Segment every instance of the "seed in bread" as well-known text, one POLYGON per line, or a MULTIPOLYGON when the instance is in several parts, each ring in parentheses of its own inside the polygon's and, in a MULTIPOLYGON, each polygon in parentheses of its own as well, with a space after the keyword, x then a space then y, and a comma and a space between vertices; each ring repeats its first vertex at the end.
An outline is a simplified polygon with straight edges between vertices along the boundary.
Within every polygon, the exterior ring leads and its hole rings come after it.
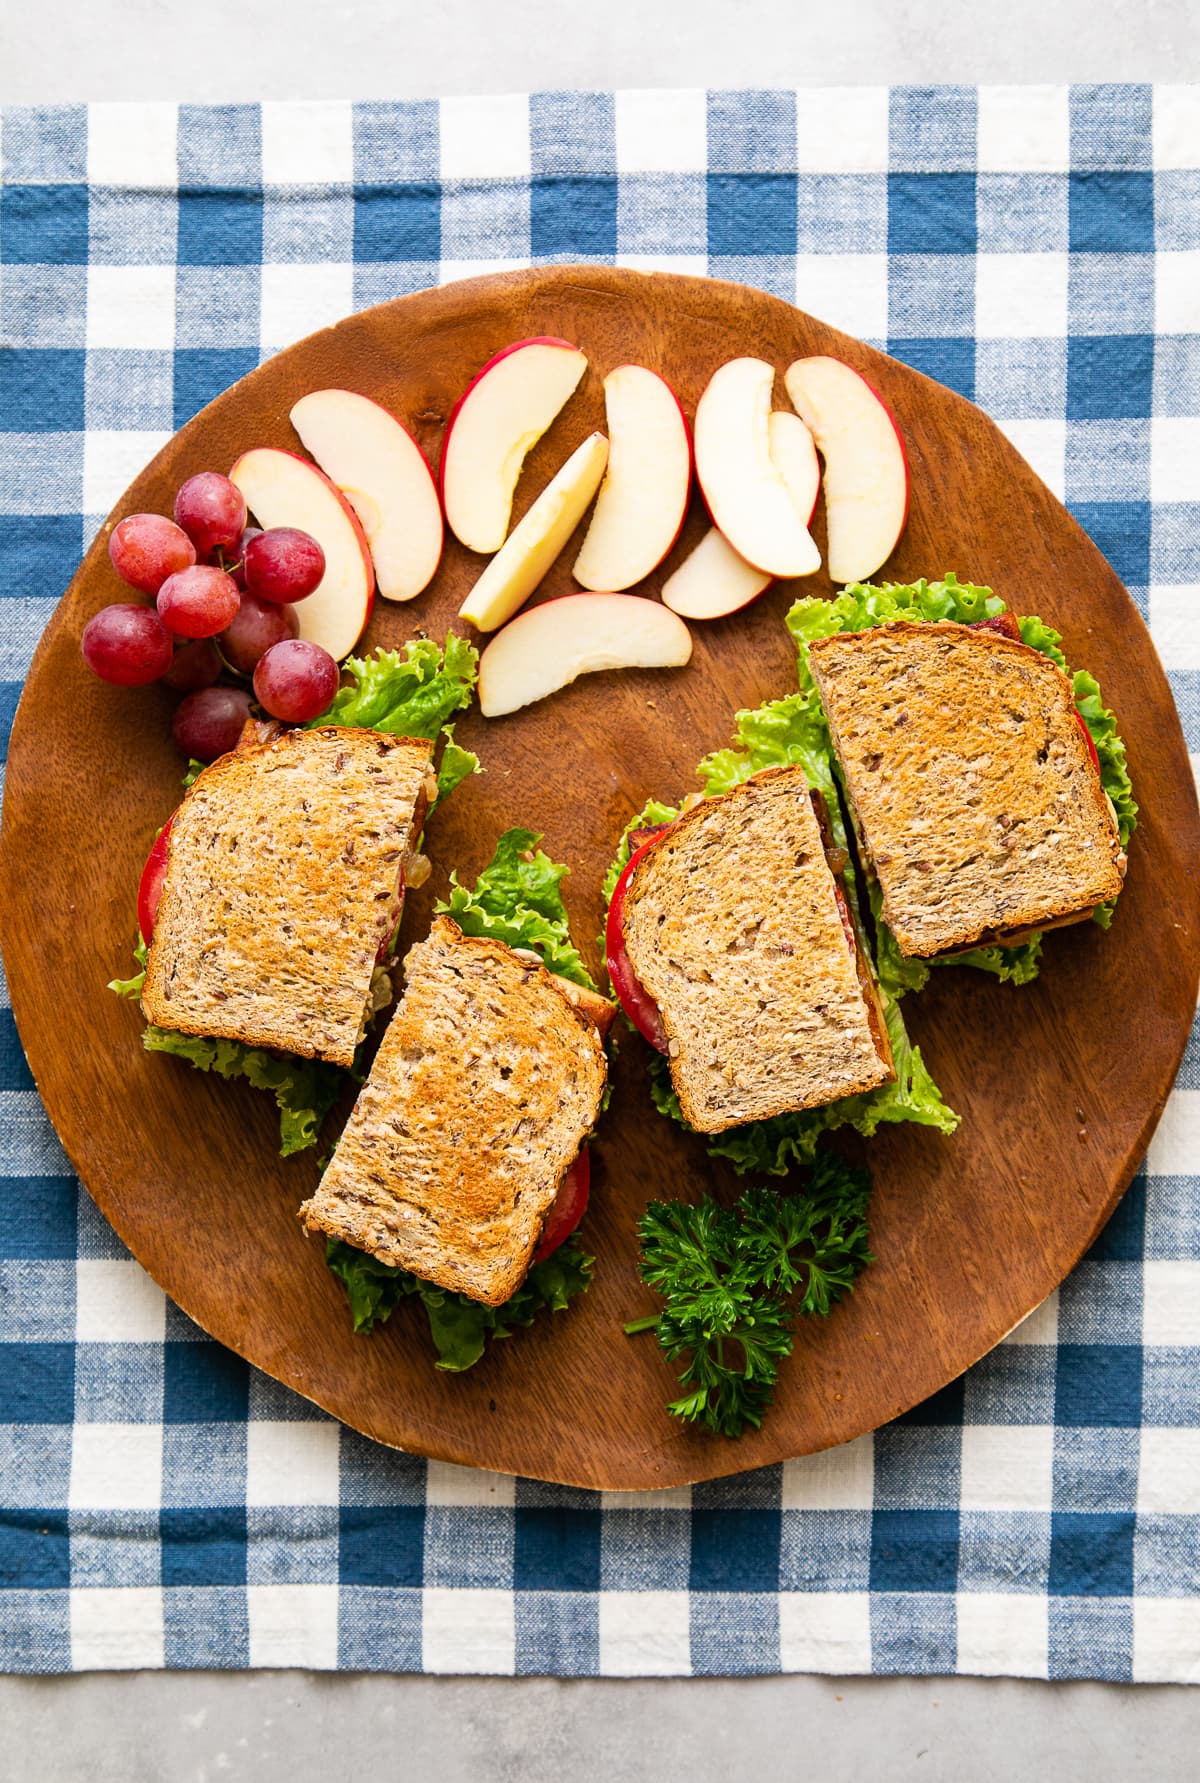
POLYGON ((228 1038, 349 1066, 363 1030, 377 959, 397 920, 402 897, 401 868, 425 821, 430 742, 329 725, 315 730, 292 730, 219 759, 197 779, 171 823, 167 871, 149 952, 141 1006, 149 1022, 183 1033, 228 1038))
POLYGON ((929 958, 1088 916, 1094 907, 1120 894, 1125 865, 1115 820, 1076 715, 1071 682, 1046 655, 996 631, 945 622, 896 622, 854 633, 835 633, 809 645, 809 663, 826 713, 866 864, 879 880, 884 917, 904 955, 929 958))
POLYGON ((299 1211, 307 1229, 348 1242, 382 1260, 488 1305, 505 1303, 523 1282, 558 1188, 598 1116, 608 1067, 597 1027, 539 962, 490 939, 465 937, 450 919, 438 916, 428 939, 410 949, 405 962, 405 991, 316 1194, 299 1211))
POLYGON ((784 766, 761 773, 724 795, 704 801, 685 814, 636 864, 627 887, 622 933, 632 970, 658 1006, 668 1041, 668 1063, 682 1113, 691 1126, 706 1133, 823 1104, 893 1079, 890 1049, 859 978, 856 951, 850 947, 804 769, 784 766))

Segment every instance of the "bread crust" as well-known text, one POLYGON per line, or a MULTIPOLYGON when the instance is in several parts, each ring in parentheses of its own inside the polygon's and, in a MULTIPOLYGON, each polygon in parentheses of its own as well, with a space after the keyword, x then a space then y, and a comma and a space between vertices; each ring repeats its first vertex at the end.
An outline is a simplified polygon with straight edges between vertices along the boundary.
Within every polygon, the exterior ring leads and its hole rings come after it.
POLYGON ((858 975, 858 959, 848 943, 806 775, 801 767, 784 766, 764 771, 728 792, 693 806, 637 864, 627 885, 622 932, 631 967, 659 1009, 668 1042, 668 1063, 683 1117, 697 1130, 708 1133, 825 1103, 875 1087, 895 1077, 885 1036, 881 1046, 858 975))
POLYGON ((607 1073, 607 1059, 595 1025, 544 966, 492 939, 465 937, 450 918, 438 916, 427 940, 412 947, 405 961, 406 986, 370 1072, 317 1191, 299 1210, 307 1230, 342 1240, 451 1291, 494 1306, 508 1301, 524 1279, 558 1189, 598 1116, 607 1073))
POLYGON ((380 944, 386 942, 399 912, 398 882, 403 859, 415 846, 429 801, 431 743, 360 729, 328 725, 314 730, 292 730, 224 755, 200 775, 171 821, 167 870, 147 961, 142 1007, 147 1020, 180 1033, 221 1037, 348 1066, 354 1060, 380 944))
POLYGON ((1044 653, 993 630, 940 622, 894 621, 856 633, 836 633, 809 644, 810 667, 824 706, 865 864, 878 880, 885 918, 904 956, 926 958, 959 953, 1018 933, 1085 919, 1094 907, 1119 895, 1126 866, 1116 822, 1076 715, 1071 682, 1044 653))

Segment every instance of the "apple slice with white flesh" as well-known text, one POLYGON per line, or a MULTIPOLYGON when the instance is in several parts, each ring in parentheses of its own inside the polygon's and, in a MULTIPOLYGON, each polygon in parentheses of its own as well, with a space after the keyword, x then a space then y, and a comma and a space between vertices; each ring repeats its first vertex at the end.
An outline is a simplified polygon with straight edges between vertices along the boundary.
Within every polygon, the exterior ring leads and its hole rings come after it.
POLYGON ((782 476, 796 509, 807 529, 815 513, 820 485, 820 465, 815 441, 810 430, 800 417, 787 410, 777 410, 770 413, 768 425, 769 449, 772 461, 782 476))
POLYGON ((610 445, 608 468, 586 536, 573 567, 573 576, 586 590, 622 591, 646 578, 670 552, 682 529, 691 488, 692 454, 686 419, 673 391, 658 374, 638 365, 623 365, 608 374, 604 382, 607 426, 610 445))
POLYGON ((608 460, 608 440, 598 431, 582 443, 554 476, 484 570, 460 609, 460 616, 484 632, 497 630, 518 610, 538 586, 565 547, 600 485, 608 460))
POLYGON ((351 652, 367 625, 374 601, 375 577, 370 550, 358 518, 344 496, 321 470, 296 455, 277 448, 256 448, 240 456, 228 475, 244 495, 248 509, 262 528, 293 527, 308 533, 321 545, 325 558, 325 573, 315 592, 292 606, 298 618, 301 638, 321 646, 339 662, 351 652))
POLYGON ((851 367, 831 357, 820 356, 796 360, 785 373, 785 385, 793 405, 812 432, 823 460, 828 536, 828 570, 833 581, 842 585, 864 580, 880 568, 893 551, 903 531, 908 511, 909 481, 905 448, 894 416, 871 386, 851 367))
MULTIPOLYGON (((662 601, 683 618, 712 620, 739 610, 765 590, 774 579, 742 558, 718 529, 713 526, 663 586, 662 601)), ((807 523, 815 509, 820 479, 819 461, 811 433, 799 417, 788 411, 773 411, 769 418, 769 443, 772 460, 780 471, 802 519, 807 523)))
POLYGON ((505 715, 550 695, 585 673, 611 669, 681 667, 691 658, 691 635, 680 619, 658 602, 627 593, 587 593, 564 596, 541 604, 518 616, 491 641, 480 656, 478 686, 480 708, 485 718, 505 715))
POLYGON ((421 593, 432 579, 440 560, 443 542, 442 511, 433 474, 417 442, 389 411, 365 396, 341 388, 309 392, 292 407, 290 419, 305 448, 353 507, 364 530, 373 559, 379 594, 391 601, 409 601, 421 593))
POLYGON ((742 358, 727 362, 714 373, 697 406, 695 422, 695 453, 697 478, 714 523, 738 553, 764 573, 780 577, 808 576, 820 568, 820 554, 771 455, 769 425, 775 369, 762 360, 742 358))
POLYGON ((499 550, 507 535, 514 492, 526 454, 545 432, 578 386, 587 366, 586 356, 570 343, 550 336, 516 342, 492 357, 478 373, 449 416, 440 467, 441 492, 447 522, 457 539, 469 549, 486 555, 499 550))

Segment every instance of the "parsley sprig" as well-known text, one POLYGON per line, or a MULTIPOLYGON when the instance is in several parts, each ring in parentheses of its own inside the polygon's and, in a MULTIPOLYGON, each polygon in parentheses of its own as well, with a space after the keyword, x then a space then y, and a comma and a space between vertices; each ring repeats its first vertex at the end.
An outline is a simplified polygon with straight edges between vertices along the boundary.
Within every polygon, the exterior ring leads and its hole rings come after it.
POLYGON ((748 1188, 730 1209, 706 1195, 699 1203, 651 1202, 640 1223, 642 1278, 665 1299, 662 1313, 625 1325, 629 1334, 653 1329, 685 1392, 667 1408, 672 1415, 733 1439, 761 1425, 772 1399, 781 1360, 792 1352, 794 1315, 827 1315, 871 1259, 866 1213, 871 1187, 869 1175, 828 1152, 819 1152, 804 1192, 786 1197, 766 1188, 748 1188))

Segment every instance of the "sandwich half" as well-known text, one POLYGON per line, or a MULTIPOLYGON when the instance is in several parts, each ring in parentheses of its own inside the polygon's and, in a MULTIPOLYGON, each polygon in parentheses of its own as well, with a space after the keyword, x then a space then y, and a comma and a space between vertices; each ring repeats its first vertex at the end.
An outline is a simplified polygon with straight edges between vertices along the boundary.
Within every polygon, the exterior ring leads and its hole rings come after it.
POLYGON ((877 882, 883 917, 903 956, 927 960, 989 946, 1016 947, 1046 928, 1083 921, 1121 892, 1126 862, 1114 811, 1102 785, 1094 746, 1076 706, 1071 682, 1050 657, 1024 643, 1015 627, 897 619, 859 631, 837 632, 810 640, 806 660, 825 712, 864 866, 877 882))
POLYGON ((383 1263, 492 1308, 507 1302, 522 1284, 539 1247, 557 1197, 597 1119, 606 1083, 607 1061, 596 1017, 611 1012, 605 999, 552 975, 533 954, 484 936, 466 936, 449 916, 437 916, 428 939, 410 949, 405 961, 405 988, 365 1083, 316 1193, 299 1211, 306 1228, 355 1247, 383 1263))
POLYGON ((894 1079, 892 1052, 871 967, 840 885, 846 853, 833 847, 824 800, 812 791, 803 766, 782 766, 756 774, 724 794, 697 803, 634 855, 610 909, 609 969, 620 989, 622 950, 636 982, 657 1007, 673 1087, 685 1122, 708 1134, 814 1107, 874 1089, 894 1079))
POLYGON ((166 875, 154 923, 141 998, 147 1021, 178 1033, 222 1038, 349 1067, 373 1007, 373 979, 400 918, 406 860, 414 853, 435 788, 429 741, 331 725, 290 731, 225 756, 200 775, 171 821, 166 875))

